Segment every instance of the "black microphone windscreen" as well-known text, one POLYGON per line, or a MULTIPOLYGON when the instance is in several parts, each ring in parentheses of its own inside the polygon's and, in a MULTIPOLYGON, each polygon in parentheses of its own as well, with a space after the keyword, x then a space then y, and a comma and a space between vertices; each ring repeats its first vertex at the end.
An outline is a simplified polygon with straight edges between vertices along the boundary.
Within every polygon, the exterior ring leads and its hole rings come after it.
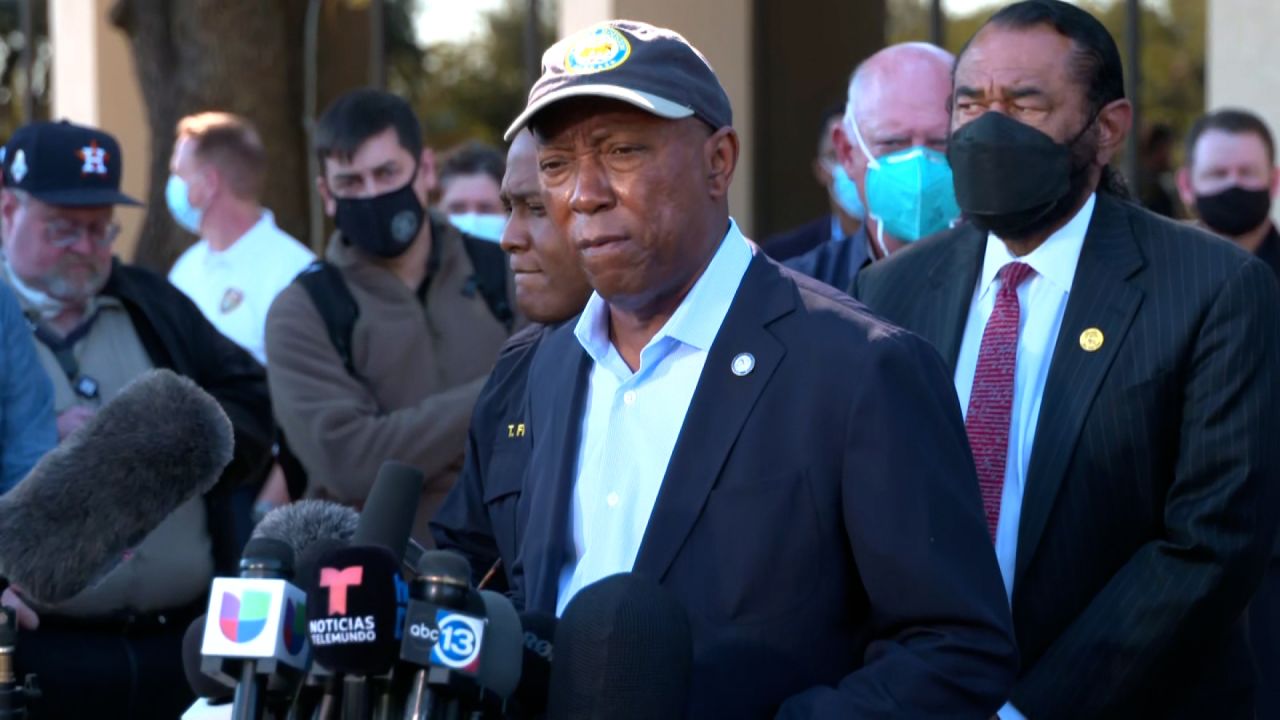
POLYGON ((424 551, 416 567, 416 577, 430 579, 434 581, 470 587, 471 569, 469 561, 463 556, 453 551, 439 550, 424 551))
POLYGON ((358 524, 359 514, 352 508, 329 501, 319 500, 302 500, 272 510, 266 514, 253 531, 253 537, 266 537, 284 541, 292 547, 295 558, 300 560, 309 547, 318 540, 335 538, 341 540, 350 541, 358 524))
POLYGON ((234 688, 224 684, 204 674, 201 669, 202 659, 201 649, 206 621, 206 615, 201 615, 191 623, 184 634, 182 646, 182 658, 184 674, 191 689, 198 697, 214 700, 230 699, 234 693, 234 688))
POLYGON ((552 665, 547 716, 549 720, 638 720, 684 716, 692 664, 691 626, 686 611, 674 597, 649 578, 628 573, 609 576, 580 590, 567 605, 555 632, 555 661, 552 665))
POLYGON ((482 686, 504 700, 510 697, 517 688, 522 673, 523 649, 523 634, 519 616, 510 600, 503 595, 492 591, 480 590, 488 623, 483 636, 478 681, 482 686))
POLYGON ((138 544, 181 504, 211 489, 232 457, 232 425, 217 401, 193 382, 168 370, 151 370, 129 384, 80 429, 43 457, 28 476, 0 499, 0 574, 21 588, 25 596, 41 604, 58 604, 78 594, 120 563, 126 551, 138 544))
POLYGON ((292 547, 286 542, 273 538, 251 537, 243 549, 240 564, 241 574, 251 573, 255 576, 292 579, 294 574, 294 555, 292 547))
POLYGON ((360 676, 381 674, 390 670, 399 653, 399 637, 397 596, 398 562, 387 549, 375 546, 354 546, 334 549, 320 559, 316 580, 307 589, 308 631, 315 660, 333 672, 360 676))
POLYGON ((554 659, 554 636, 557 625, 556 617, 547 613, 532 612, 519 615, 523 633, 523 656, 520 681, 513 698, 518 708, 520 717, 528 718, 542 716, 546 712, 551 671, 554 659))
POLYGON ((363 507, 352 543, 356 546, 378 545, 391 551, 398 563, 402 560, 407 542, 411 534, 422 491, 424 479, 423 473, 415 467, 393 461, 386 461, 380 468, 369 495, 363 507))

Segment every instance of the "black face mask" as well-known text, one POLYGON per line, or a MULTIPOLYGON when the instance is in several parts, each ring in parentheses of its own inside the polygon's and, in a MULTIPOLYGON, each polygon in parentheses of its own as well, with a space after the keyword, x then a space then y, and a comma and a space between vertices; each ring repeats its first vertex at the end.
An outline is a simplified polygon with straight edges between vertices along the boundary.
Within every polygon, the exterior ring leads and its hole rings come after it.
POLYGON ((1196 195, 1195 206, 1197 213, 1203 222, 1216 232, 1233 237, 1242 235, 1260 226, 1266 220, 1271 208, 1271 196, 1268 188, 1253 190, 1232 186, 1227 189, 1212 195, 1196 195))
POLYGON ((1094 148, 1085 147, 1081 153, 1077 146, 1093 123, 1092 118, 1074 139, 1066 143, 1058 143, 1045 133, 997 112, 987 112, 954 132, 950 137, 947 156, 953 173, 957 202, 965 217, 983 232, 991 232, 1004 239, 1030 236, 1056 224, 1070 212, 1085 189, 1094 148))
POLYGON ((417 197, 411 180, 403 188, 370 198, 336 198, 335 224, 345 240, 364 251, 381 258, 394 258, 404 253, 416 238, 424 220, 425 210, 417 197))

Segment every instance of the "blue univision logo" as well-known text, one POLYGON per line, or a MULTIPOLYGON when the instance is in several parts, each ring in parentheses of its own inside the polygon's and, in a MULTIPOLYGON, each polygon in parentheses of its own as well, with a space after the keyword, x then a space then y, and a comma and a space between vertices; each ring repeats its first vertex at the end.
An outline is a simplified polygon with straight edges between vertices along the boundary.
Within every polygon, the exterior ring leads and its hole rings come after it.
POLYGON ((438 609, 436 616, 436 625, 438 632, 438 637, 432 649, 430 657, 431 663, 451 668, 473 675, 478 674, 481 645, 483 640, 484 620, 442 609, 438 609))

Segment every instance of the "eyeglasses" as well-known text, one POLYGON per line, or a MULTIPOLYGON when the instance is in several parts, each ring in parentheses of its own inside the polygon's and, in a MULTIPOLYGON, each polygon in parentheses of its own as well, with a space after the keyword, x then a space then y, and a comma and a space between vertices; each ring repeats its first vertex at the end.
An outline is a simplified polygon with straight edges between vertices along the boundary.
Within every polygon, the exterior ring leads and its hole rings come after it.
POLYGON ((116 222, 83 224, 58 218, 44 220, 44 240, 48 245, 61 250, 71 248, 87 235, 94 248, 100 250, 110 247, 121 231, 120 225, 116 222))

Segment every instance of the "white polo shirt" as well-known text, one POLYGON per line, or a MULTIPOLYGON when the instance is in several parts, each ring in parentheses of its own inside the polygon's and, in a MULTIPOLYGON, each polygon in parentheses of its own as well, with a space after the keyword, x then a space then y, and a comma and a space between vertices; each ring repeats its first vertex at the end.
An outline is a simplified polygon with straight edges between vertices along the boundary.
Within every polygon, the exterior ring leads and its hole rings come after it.
POLYGON ((309 249, 277 227, 271 211, 264 211, 260 221, 223 252, 214 252, 203 238, 186 250, 174 265, 169 275, 169 281, 192 299, 202 312, 219 331, 252 354, 261 363, 266 364, 264 332, 267 313, 274 299, 316 257, 309 249))

